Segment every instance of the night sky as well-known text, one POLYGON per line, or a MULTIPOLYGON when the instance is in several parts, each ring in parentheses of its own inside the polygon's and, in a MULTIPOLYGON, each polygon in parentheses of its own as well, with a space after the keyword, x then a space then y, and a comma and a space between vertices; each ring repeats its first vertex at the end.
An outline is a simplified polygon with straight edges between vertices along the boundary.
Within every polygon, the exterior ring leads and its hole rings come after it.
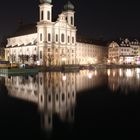
MULTIPOLYGON (((94 38, 99 38, 110 39, 124 37, 131 37, 140 38, 140 2, 133 0, 128 0, 130 1, 124 0, 71 0, 75 6, 76 15, 75 22, 78 30, 78 34, 91 37, 94 38)), ((19 19, 23 19, 23 23, 30 23, 37 22, 38 20, 39 10, 38 6, 39 2, 39 0, 10 0, 6 1, 2 0, 0 6, 0 38, 5 35, 9 35, 13 33, 16 29, 18 27, 18 23, 19 19)), ((53 16, 56 18, 58 14, 62 11, 63 7, 63 5, 68 1, 66 0, 53 0, 53 16)))

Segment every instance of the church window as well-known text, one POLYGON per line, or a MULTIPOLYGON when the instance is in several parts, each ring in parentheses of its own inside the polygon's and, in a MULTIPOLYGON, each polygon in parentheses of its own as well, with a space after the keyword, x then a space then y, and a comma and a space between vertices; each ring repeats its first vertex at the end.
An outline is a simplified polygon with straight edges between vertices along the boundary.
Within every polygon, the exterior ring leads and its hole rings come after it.
POLYGON ((61 34, 61 42, 64 43, 65 39, 65 38, 64 34, 61 34))
POLYGON ((71 25, 74 25, 74 19, 71 15, 71 25))
POLYGON ((75 41, 73 36, 72 38, 72 42, 74 45, 74 41, 75 41))
POLYGON ((47 11, 47 19, 50 20, 50 11, 47 11))
POLYGON ((68 43, 70 43, 70 36, 68 36, 68 43))
POLYGON ((44 16, 44 12, 42 10, 41 12, 41 20, 43 20, 44 16))
POLYGON ((50 43, 51 39, 51 35, 52 34, 48 33, 48 40, 50 43))
POLYGON ((40 35, 40 41, 42 41, 42 32, 40 35))
POLYGON ((62 100, 64 103, 65 98, 65 94, 63 92, 62 96, 62 100))
POLYGON ((58 34, 56 34, 56 42, 58 42, 58 34))

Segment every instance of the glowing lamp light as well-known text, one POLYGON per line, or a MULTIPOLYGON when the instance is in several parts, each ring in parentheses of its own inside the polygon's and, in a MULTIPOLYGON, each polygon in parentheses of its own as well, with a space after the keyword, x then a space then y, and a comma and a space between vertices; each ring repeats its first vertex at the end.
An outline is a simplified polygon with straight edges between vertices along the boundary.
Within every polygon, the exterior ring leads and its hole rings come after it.
POLYGON ((65 81, 66 81, 67 77, 66 79, 66 75, 63 75, 62 80, 65 81))
POLYGON ((62 61, 66 61, 66 58, 64 57, 63 56, 62 61))

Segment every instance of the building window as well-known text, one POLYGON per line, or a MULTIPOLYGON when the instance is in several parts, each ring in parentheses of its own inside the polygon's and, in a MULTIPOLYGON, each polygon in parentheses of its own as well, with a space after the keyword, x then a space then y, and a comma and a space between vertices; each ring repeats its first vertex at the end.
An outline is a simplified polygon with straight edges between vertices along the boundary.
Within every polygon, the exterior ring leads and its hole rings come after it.
POLYGON ((64 34, 61 34, 61 42, 64 43, 65 39, 65 38, 64 34))
POLYGON ((48 40, 50 43, 51 39, 51 35, 52 34, 48 33, 48 40))
POLYGON ((44 12, 42 10, 41 12, 41 20, 43 20, 44 16, 44 12))
POLYGON ((71 25, 74 25, 74 19, 75 18, 71 17, 71 25))
POLYGON ((56 34, 56 42, 58 42, 58 34, 56 34))
POLYGON ((42 51, 40 51, 40 59, 42 59, 42 51))
POLYGON ((48 52, 50 52, 50 48, 48 48, 48 52))
POLYGON ((50 11, 48 11, 47 14, 47 19, 50 20, 50 11))
POLYGON ((68 36, 68 43, 70 43, 70 36, 68 36))
POLYGON ((63 92, 62 97, 62 102, 66 101, 65 100, 65 94, 63 92))
POLYGON ((74 38, 75 37, 72 37, 72 41, 73 45, 75 41, 74 38))
POLYGON ((40 35, 40 41, 42 41, 42 32, 40 35))

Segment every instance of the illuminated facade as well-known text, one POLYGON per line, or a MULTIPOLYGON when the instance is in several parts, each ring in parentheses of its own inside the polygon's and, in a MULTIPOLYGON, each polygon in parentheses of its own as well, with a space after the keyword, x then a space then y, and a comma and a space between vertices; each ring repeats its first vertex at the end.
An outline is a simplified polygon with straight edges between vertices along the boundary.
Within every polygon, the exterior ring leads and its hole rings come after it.
POLYGON ((20 64, 23 63, 39 65, 44 65, 48 66, 53 65, 58 66, 62 65, 81 64, 92 64, 99 63, 104 55, 105 49, 103 49, 103 46, 91 44, 87 43, 77 42, 77 36, 76 34, 77 30, 74 21, 74 15, 75 13, 73 3, 69 2, 65 5, 63 10, 61 14, 59 14, 58 18, 54 23, 52 20, 52 0, 40 0, 39 11, 39 20, 36 25, 32 25, 35 27, 30 27, 26 28, 21 26, 22 30, 24 30, 24 32, 19 31, 14 37, 8 38, 8 43, 5 50, 5 56, 6 60, 8 60, 12 63, 16 63, 20 64))
POLYGON ((108 49, 108 63, 119 64, 140 64, 140 42, 139 44, 138 40, 131 41, 131 42, 127 39, 123 40, 122 39, 120 43, 118 43, 113 41, 113 42, 109 44, 108 49))

